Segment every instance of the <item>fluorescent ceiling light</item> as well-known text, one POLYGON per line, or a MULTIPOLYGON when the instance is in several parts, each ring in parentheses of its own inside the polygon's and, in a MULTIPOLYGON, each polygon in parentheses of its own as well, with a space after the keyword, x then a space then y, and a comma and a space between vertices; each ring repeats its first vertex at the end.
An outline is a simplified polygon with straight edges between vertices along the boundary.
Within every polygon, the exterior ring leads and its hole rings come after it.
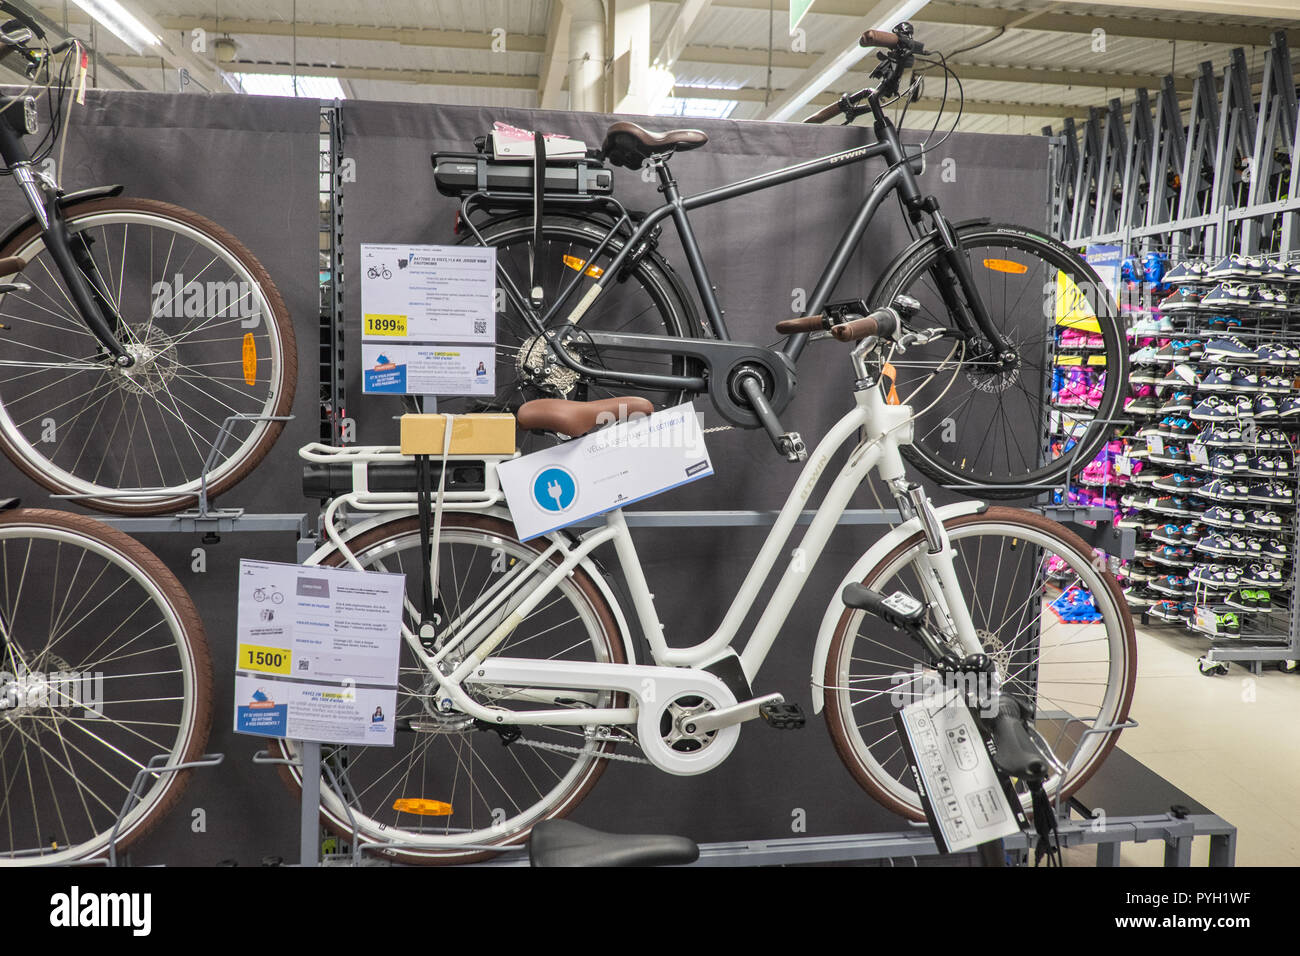
POLYGON ((145 47, 159 46, 161 39, 155 34, 117 0, 72 0, 75 4, 121 40, 138 54, 142 53, 145 47))
POLYGON ((235 77, 245 93, 255 95, 264 95, 321 99, 342 99, 347 98, 337 77, 295 76, 284 74, 235 73, 235 77))

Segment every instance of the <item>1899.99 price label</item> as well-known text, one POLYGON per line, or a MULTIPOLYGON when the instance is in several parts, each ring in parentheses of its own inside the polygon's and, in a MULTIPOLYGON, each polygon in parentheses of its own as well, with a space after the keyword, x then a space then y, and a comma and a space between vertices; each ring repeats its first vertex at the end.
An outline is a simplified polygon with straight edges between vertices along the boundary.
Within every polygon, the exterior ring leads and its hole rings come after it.
POLYGON ((398 314, 387 314, 371 313, 364 316, 364 334, 368 336, 390 336, 403 337, 407 335, 407 316, 398 314))

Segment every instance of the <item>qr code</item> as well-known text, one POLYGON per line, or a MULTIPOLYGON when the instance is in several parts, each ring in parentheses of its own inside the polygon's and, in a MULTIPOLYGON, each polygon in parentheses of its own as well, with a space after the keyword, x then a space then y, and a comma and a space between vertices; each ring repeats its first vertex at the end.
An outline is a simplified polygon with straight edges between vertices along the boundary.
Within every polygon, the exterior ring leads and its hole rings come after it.
POLYGON ((473 326, 473 330, 475 334, 486 334, 487 330, 487 324, 486 320, 475 320, 473 326))

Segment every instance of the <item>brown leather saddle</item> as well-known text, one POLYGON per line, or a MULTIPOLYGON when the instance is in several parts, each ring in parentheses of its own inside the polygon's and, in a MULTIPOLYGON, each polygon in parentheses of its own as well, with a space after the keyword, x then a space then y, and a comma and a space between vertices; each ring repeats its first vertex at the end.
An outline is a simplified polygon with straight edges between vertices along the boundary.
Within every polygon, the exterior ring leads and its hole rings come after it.
POLYGON ((646 130, 632 122, 620 121, 610 125, 602 146, 602 154, 610 163, 635 170, 640 168, 653 155, 678 151, 686 151, 705 145, 708 141, 707 135, 701 131, 692 129, 678 129, 657 133, 646 130))
POLYGON ((598 426, 625 420, 634 415, 650 415, 654 409, 651 402, 641 397, 614 397, 584 402, 550 398, 533 400, 523 403, 515 413, 519 427, 528 430, 555 432, 572 437, 584 435, 598 426))

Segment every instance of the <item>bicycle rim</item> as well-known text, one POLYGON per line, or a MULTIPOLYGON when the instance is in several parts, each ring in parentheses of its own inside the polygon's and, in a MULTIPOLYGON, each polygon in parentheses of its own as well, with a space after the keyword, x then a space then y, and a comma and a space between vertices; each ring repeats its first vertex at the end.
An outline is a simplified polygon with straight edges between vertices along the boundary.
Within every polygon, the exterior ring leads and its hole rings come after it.
MULTIPOLYGON (((1071 464, 1085 465, 1117 426, 1104 422, 1114 417, 1127 384, 1127 354, 1114 300, 1088 265, 1067 248, 1020 228, 976 225, 957 230, 968 266, 994 326, 1013 344, 1019 357, 1013 369, 974 360, 984 349, 978 342, 965 344, 954 357, 951 337, 911 349, 894 359, 897 398, 918 410, 914 444, 903 452, 925 474, 940 484, 975 487, 983 497, 1029 497, 1064 481, 1071 464), (1083 421, 1068 443, 1050 432, 1045 413, 1057 364, 1053 344, 1058 323, 1100 335, 1101 344, 1087 359, 1108 372, 1094 411, 1076 413, 1083 421)), ((906 324, 912 329, 954 328, 932 270, 941 250, 932 242, 911 253, 882 279, 872 301, 883 306, 902 293, 920 302, 922 310, 906 324)))
MULTIPOLYGON (((1095 772, 1115 744, 1119 731, 1086 735, 1085 729, 1120 724, 1126 719, 1135 681, 1135 647, 1131 618, 1114 578, 1095 569, 1090 548, 1048 519, 1007 508, 991 508, 984 514, 953 519, 945 524, 956 551, 955 571, 987 653, 996 661, 1004 688, 1034 708, 1036 726, 1069 771, 1063 785, 1059 774, 1046 783, 1050 795, 1073 793, 1095 772), (1101 619, 1094 623, 1064 623, 1049 606, 1065 590, 1088 588, 1101 619)), ((861 611, 846 609, 839 623, 826 666, 827 722, 837 749, 849 770, 879 803, 913 820, 924 819, 894 724, 895 711, 942 684, 932 661, 911 639, 861 611)), ((929 602, 912 563, 928 545, 919 534, 900 545, 864 576, 863 583, 887 594, 900 590, 929 602)))
MULTIPOLYGON (((584 797, 604 769, 603 754, 613 745, 592 739, 595 728, 522 726, 520 739, 508 743, 491 728, 480 728, 463 715, 438 712, 431 682, 409 647, 402 645, 396 718, 400 727, 394 748, 329 747, 325 758, 341 783, 336 789, 326 774, 322 780, 322 818, 338 835, 350 838, 354 821, 361 841, 380 845, 383 855, 407 862, 427 864, 466 862, 491 854, 485 846, 508 847, 522 843, 537 821, 565 814, 584 797), (450 814, 424 817, 408 809, 417 798, 450 803, 450 814), (547 749, 551 745, 574 748, 578 753, 547 749)), ((586 575, 579 570, 564 580, 497 650, 497 656, 623 662, 625 658, 613 615, 586 575)), ((498 581, 536 557, 539 551, 518 541, 510 524, 483 516, 457 515, 444 518, 439 553, 440 600, 447 619, 455 621, 498 581)), ((351 545, 362 568, 404 574, 407 578, 405 625, 418 629, 421 560, 418 520, 402 519, 366 532, 351 545)), ((548 706, 587 706, 574 699, 567 702, 525 700, 516 690, 472 690, 474 699, 522 710, 548 706)), ((616 694, 599 693, 597 706, 612 706, 616 694)), ((504 604, 489 617, 494 625, 508 613, 504 604)), ((301 786, 300 770, 290 771, 292 785, 301 786)), ((323 564, 340 564, 341 556, 333 554, 323 564)), ((283 752, 294 754, 291 742, 280 742, 283 752)))
MULTIPOLYGON (((582 401, 629 395, 646 397, 657 407, 670 407, 687 399, 683 390, 594 382, 552 361, 549 370, 541 367, 547 359, 545 347, 514 303, 504 300, 504 310, 497 313, 497 393, 488 405, 509 410, 534 397, 559 397, 582 401)), ((679 287, 666 270, 647 256, 624 281, 611 281, 580 320, 579 330, 620 332, 671 337, 692 337, 700 326, 679 287)), ((572 279, 582 273, 580 283, 552 327, 563 327, 566 315, 603 273, 618 246, 598 259, 591 258, 602 236, 592 224, 552 218, 545 223, 542 243, 535 255, 537 284, 543 289, 543 302, 552 302, 572 279)), ((594 348, 579 336, 569 347, 571 354, 589 366, 616 371, 685 375, 689 364, 680 357, 594 348)), ((531 221, 513 220, 502 225, 485 227, 484 237, 497 251, 497 269, 506 272, 525 295, 529 287, 529 261, 534 239, 531 221)))
MULTIPOLYGON (((118 337, 138 361, 131 369, 121 370, 105 361, 100 345, 75 311, 39 232, 22 235, 2 253, 21 256, 29 263, 20 277, 32 290, 7 293, 0 301, 0 317, 8 326, 0 365, 0 444, 20 468, 52 491, 85 496, 84 504, 122 513, 159 513, 192 504, 215 440, 228 416, 284 415, 291 406, 296 365, 292 332, 279 296, 255 258, 217 228, 186 211, 145 200, 116 200, 77 207, 69 214, 69 232, 89 239, 96 278, 123 318, 125 328, 118 337), (129 494, 140 489, 157 490, 157 494, 129 494)), ((239 480, 269 450, 283 423, 247 420, 233 424, 227 446, 216 453, 206 481, 215 495, 239 480)))
MULTIPOLYGON (((165 756, 167 765, 193 759, 203 751, 210 722, 210 665, 198 615, 180 583, 139 543, 82 515, 26 509, 0 517, 0 627, 6 643, 3 659, 5 707, 0 716, 0 864, 64 863, 103 854, 137 773, 154 757, 165 756)), ((188 776, 183 771, 144 779, 141 799, 122 818, 118 836, 119 850, 140 837, 178 800, 188 776)))

